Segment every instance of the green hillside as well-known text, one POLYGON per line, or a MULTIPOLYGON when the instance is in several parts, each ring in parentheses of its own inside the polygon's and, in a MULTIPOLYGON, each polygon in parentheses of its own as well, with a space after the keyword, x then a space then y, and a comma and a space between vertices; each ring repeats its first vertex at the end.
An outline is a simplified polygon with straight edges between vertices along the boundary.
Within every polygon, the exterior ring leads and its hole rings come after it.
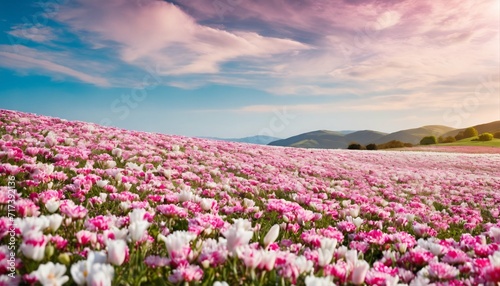
POLYGON ((471 141, 475 138, 467 138, 451 143, 446 143, 438 144, 436 145, 445 146, 483 146, 500 147, 500 139, 494 139, 490 141, 471 141))

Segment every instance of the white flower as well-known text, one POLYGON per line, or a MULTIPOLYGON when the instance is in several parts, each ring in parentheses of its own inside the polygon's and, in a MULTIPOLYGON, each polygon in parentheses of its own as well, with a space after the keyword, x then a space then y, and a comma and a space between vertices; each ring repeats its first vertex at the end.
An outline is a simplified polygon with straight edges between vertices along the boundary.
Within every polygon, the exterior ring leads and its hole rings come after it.
POLYGON ((91 286, 111 286, 114 275, 114 269, 111 265, 107 264, 95 263, 97 264, 92 264, 90 271, 87 277, 87 284, 91 286))
POLYGON ((161 234, 158 235, 158 239, 163 241, 164 242, 168 252, 171 258, 174 252, 178 252, 187 247, 189 247, 191 241, 196 238, 196 235, 192 233, 185 231, 176 231, 171 234, 167 236, 165 236, 161 234))
POLYGON ((121 210, 122 209, 124 211, 128 210, 131 206, 131 203, 127 201, 122 201, 119 206, 121 210))
POLYGON ((357 218, 354 218, 352 222, 353 222, 354 226, 355 225, 358 229, 364 221, 364 220, 359 217, 355 217, 357 218))
POLYGON ((122 152, 124 152, 119 148, 114 148, 111 153, 112 153, 113 156, 120 157, 122 156, 122 152))
POLYGON ((306 273, 312 270, 313 266, 314 266, 312 261, 308 260, 307 258, 303 256, 300 256, 296 258, 294 262, 295 265, 298 269, 300 274, 301 273, 306 273))
POLYGON ((497 243, 500 243, 500 227, 494 227, 496 226, 492 227, 491 227, 488 233, 491 238, 497 243))
POLYGON ((35 273, 37 280, 44 286, 55 286, 62 285, 68 281, 69 277, 65 275, 66 270, 66 266, 58 263, 54 264, 53 262, 49 262, 45 264, 41 264, 38 268, 35 273))
POLYGON ((264 269, 267 271, 271 271, 274 268, 276 259, 277 257, 277 252, 273 251, 271 251, 261 250, 261 253, 262 259, 259 265, 259 268, 264 269))
POLYGON ((253 207, 255 205, 255 201, 245 198, 244 198, 243 202, 243 206, 247 207, 248 208, 253 207))
POLYGON ((85 285, 86 281, 86 278, 88 274, 87 265, 87 261, 83 260, 81 260, 71 266, 70 271, 72 277, 74 281, 77 285, 85 285))
POLYGON ((253 231, 251 229, 251 222, 247 220, 243 219, 236 219, 233 224, 228 230, 223 233, 224 236, 227 240, 227 250, 234 253, 237 248, 244 245, 248 244, 253 235, 253 231))
POLYGON ((108 194, 106 193, 102 193, 102 191, 99 195, 99 198, 104 202, 105 202, 108 196, 108 194))
POLYGON ((17 218, 14 221, 14 225, 16 225, 20 230, 24 238, 30 231, 42 231, 48 227, 49 227, 49 221, 46 216, 41 216, 37 217, 33 217, 17 218))
POLYGON ((125 239, 127 238, 128 230, 127 228, 120 229, 114 226, 112 226, 111 229, 111 231, 114 235, 114 237, 116 240, 121 239, 125 239))
POLYGON ((224 281, 220 282, 219 281, 215 281, 213 285, 214 286, 229 286, 229 285, 228 283, 224 281))
POLYGON ((108 180, 100 180, 96 182, 96 185, 101 188, 105 187, 109 182, 108 180))
POLYGON ((496 251, 494 254, 489 256, 490 264, 494 267, 500 267, 500 251, 496 251))
POLYGON ((147 220, 144 219, 144 215, 146 214, 146 210, 144 209, 134 209, 133 211, 129 213, 130 223, 128 230, 129 232, 129 238, 133 241, 139 241, 145 236, 147 228, 151 225, 150 224, 147 220))
POLYGON ((358 261, 358 255, 357 250, 353 249, 355 250, 349 250, 345 253, 345 257, 346 263, 352 267, 354 267, 358 261))
POLYGON ((278 238, 279 234, 280 227, 278 224, 274 224, 268 232, 264 238, 264 245, 266 249, 270 244, 271 244, 278 238))
POLYGON ((126 255, 128 251, 128 247, 125 241, 120 239, 116 240, 108 240, 107 243, 107 247, 108 257, 107 255, 108 262, 114 265, 120 266, 124 261, 126 257, 126 255))
POLYGON ((321 248, 330 250, 333 253, 335 250, 337 244, 337 240, 336 239, 326 238, 328 237, 323 237, 320 242, 321 244, 321 248))
POLYGON ((358 205, 354 205, 349 209, 349 213, 351 217, 357 217, 359 216, 360 208, 358 205))
POLYGON ((145 221, 140 221, 132 223, 128 226, 129 238, 133 241, 138 241, 142 240, 145 235, 150 224, 147 221, 143 220, 145 221))
POLYGON ((214 205, 215 205, 215 201, 214 199, 204 198, 200 200, 200 205, 203 210, 207 211, 211 210, 214 205))
POLYGON ((71 275, 76 284, 80 285, 84 285, 88 282, 88 278, 94 264, 105 264, 107 257, 104 252, 99 252, 91 251, 88 255, 87 260, 82 260, 72 265, 70 269, 71 275))
POLYGON ((53 213, 57 211, 61 203, 60 201, 55 198, 50 198, 45 204, 45 206, 50 213, 53 213))
POLYGON ((329 249, 318 248, 318 265, 322 267, 323 267, 331 262, 333 257, 333 251, 329 249))
POLYGON ((370 267, 368 263, 367 262, 363 260, 358 260, 354 266, 354 267, 351 280, 353 284, 358 285, 364 283, 365 278, 366 274, 370 267))
POLYGON ((178 196, 178 201, 182 203, 182 202, 189 201, 191 200, 193 196, 192 192, 188 189, 184 190, 181 190, 177 196, 178 196))
POLYGON ((54 214, 47 216, 47 217, 49 221, 49 226, 50 230, 54 232, 57 231, 61 224, 63 220, 63 216, 62 216, 58 214, 54 214))
POLYGON ((306 286, 334 286, 336 285, 332 282, 330 277, 316 277, 312 275, 305 277, 305 282, 306 286))
POLYGON ((107 167, 109 169, 115 168, 114 167, 118 164, 113 160, 109 160, 104 163, 105 167, 107 167))

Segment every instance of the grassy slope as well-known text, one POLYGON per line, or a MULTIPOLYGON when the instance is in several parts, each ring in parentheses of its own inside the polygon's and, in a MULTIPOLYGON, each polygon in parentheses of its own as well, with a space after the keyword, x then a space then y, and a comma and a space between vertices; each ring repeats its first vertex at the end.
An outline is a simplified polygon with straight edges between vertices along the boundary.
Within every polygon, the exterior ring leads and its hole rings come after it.
POLYGON ((448 143, 438 144, 438 146, 485 146, 500 147, 500 139, 494 139, 491 141, 472 141, 473 138, 468 138, 457 141, 458 142, 448 143))

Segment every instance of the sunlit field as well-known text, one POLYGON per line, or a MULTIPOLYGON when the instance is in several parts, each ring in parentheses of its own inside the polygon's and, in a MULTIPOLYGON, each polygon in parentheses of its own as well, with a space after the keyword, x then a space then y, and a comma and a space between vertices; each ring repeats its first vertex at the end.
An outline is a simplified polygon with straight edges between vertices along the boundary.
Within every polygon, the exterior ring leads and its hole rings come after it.
POLYGON ((2 215, 0 222, 0 285, 31 284, 54 285, 386 285, 496 285, 500 280, 500 154, 327 150, 315 150, 262 146, 129 131, 17 112, 1 110, 0 115, 0 207, 2 215))

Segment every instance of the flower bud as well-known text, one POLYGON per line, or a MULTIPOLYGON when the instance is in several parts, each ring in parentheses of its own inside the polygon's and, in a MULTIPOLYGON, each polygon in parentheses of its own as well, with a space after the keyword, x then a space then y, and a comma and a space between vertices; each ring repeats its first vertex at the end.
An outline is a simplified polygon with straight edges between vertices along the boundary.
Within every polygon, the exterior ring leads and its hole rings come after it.
POLYGON ((57 258, 59 262, 65 265, 69 265, 71 262, 70 254, 68 253, 62 253, 57 257, 59 258, 57 258))

